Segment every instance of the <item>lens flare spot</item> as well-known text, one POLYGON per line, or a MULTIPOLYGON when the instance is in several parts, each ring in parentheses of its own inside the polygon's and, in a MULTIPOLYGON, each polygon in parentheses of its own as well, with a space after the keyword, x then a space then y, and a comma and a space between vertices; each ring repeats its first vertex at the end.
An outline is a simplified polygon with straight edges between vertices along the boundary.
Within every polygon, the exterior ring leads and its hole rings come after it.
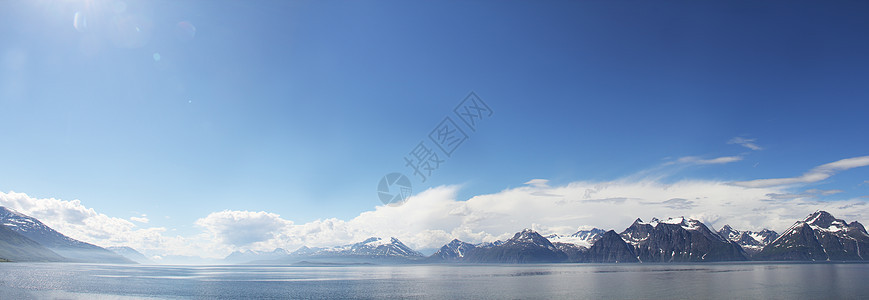
POLYGON ((73 25, 76 30, 80 32, 84 32, 86 30, 87 26, 87 22, 86 18, 84 14, 80 12, 76 12, 74 15, 73 25))
POLYGON ((117 47, 124 48, 139 48, 147 44, 150 40, 153 29, 152 23, 149 18, 142 15, 122 15, 113 17, 113 26, 109 27, 110 38, 117 47))
POLYGON ((158 53, 154 53, 152 56, 155 62, 159 62, 161 59, 161 55, 158 53))
POLYGON ((197 30, 195 26, 191 23, 187 21, 182 21, 177 24, 176 29, 177 36, 182 40, 186 41, 194 38, 197 30))

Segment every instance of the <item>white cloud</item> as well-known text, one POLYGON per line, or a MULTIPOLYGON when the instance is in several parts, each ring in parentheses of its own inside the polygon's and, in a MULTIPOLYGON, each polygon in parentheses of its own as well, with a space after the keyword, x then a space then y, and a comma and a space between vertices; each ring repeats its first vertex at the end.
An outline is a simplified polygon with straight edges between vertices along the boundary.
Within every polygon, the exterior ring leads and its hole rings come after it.
POLYGON ((413 248, 436 248, 455 238, 470 242, 481 242, 508 238, 523 228, 532 228, 541 232, 567 234, 592 227, 622 231, 638 216, 644 219, 683 216, 697 218, 716 228, 729 224, 739 229, 757 230, 767 228, 781 231, 815 210, 823 209, 848 220, 862 220, 869 215, 869 207, 864 200, 816 201, 817 195, 830 194, 836 191, 809 191, 803 194, 791 194, 781 188, 747 188, 716 181, 688 180, 667 184, 654 180, 621 180, 606 182, 576 182, 561 186, 542 185, 543 180, 535 180, 526 185, 491 194, 479 195, 465 201, 455 199, 458 186, 442 186, 430 189, 412 197, 403 205, 397 207, 381 206, 350 220, 328 219, 290 226, 273 240, 253 245, 256 250, 269 250, 279 246, 291 250, 302 245, 315 246, 330 246, 356 242, 370 236, 397 237, 413 248))
POLYGON ((808 189, 801 193, 782 193, 784 194, 775 193, 767 194, 770 198, 777 199, 785 199, 808 198, 817 198, 817 196, 827 196, 836 194, 844 192, 843 190, 834 189, 830 190, 812 189, 808 189))
POLYGON ((732 185, 725 182, 688 180, 667 184, 653 180, 619 181, 605 182, 576 182, 561 186, 528 185, 491 194, 479 195, 465 201, 455 199, 457 186, 443 186, 430 189, 410 198, 404 205, 397 207, 380 206, 348 221, 329 219, 291 226, 275 240, 258 245, 265 250, 278 246, 290 249, 303 245, 326 246, 355 242, 370 236, 396 236, 413 248, 437 248, 455 237, 470 242, 489 241, 508 238, 514 233, 524 228, 533 228, 544 233, 572 233, 579 228, 599 227, 605 229, 623 230, 636 218, 667 217, 684 216, 697 218, 716 228, 728 223, 739 229, 758 230, 764 228, 784 230, 795 221, 818 209, 823 209, 848 220, 862 220, 869 215, 869 208, 864 200, 816 201, 816 196, 830 191, 814 191, 810 194, 790 194, 781 188, 748 188, 732 185))
POLYGON ((147 217, 143 216, 141 217, 130 217, 130 220, 141 223, 148 223, 149 221, 149 219, 147 217))
POLYGON ((763 150, 763 148, 754 143, 757 139, 750 139, 739 137, 735 137, 728 141, 728 144, 737 144, 756 151, 759 150, 763 150))
POLYGON ((821 181, 830 177, 838 172, 850 169, 869 165, 869 156, 856 157, 844 159, 816 167, 798 177, 766 179, 761 179, 746 181, 740 181, 731 183, 734 185, 752 188, 783 186, 810 183, 821 181))
POLYGON ((740 161, 744 158, 740 156, 729 156, 721 157, 710 159, 703 159, 699 157, 693 156, 687 156, 685 157, 680 157, 677 161, 681 163, 685 163, 702 165, 715 164, 723 164, 740 161))
POLYGON ((273 239, 276 235, 292 224, 292 222, 287 220, 282 219, 279 215, 262 211, 258 212, 244 211, 226 211, 211 213, 207 217, 196 220, 195 224, 202 227, 222 243, 232 246, 244 246, 273 239))
POLYGON ((50 227, 72 238, 102 246, 130 246, 148 255, 161 254, 184 255, 194 255, 207 252, 212 249, 224 250, 220 245, 216 246, 210 243, 206 236, 200 235, 188 237, 176 236, 165 236, 167 229, 160 227, 141 228, 126 219, 108 216, 86 207, 78 200, 69 201, 52 198, 33 198, 24 193, 9 192, 9 193, 0 192, 0 205, 9 208, 38 219, 50 227))
MULTIPOLYGON (((278 247, 291 250, 301 246, 332 246, 357 242, 371 236, 396 237, 415 249, 437 248, 454 238, 470 242, 482 242, 508 238, 523 228, 533 228, 545 234, 554 233, 567 234, 592 227, 622 231, 637 217, 645 219, 683 216, 696 218, 717 229, 727 223, 738 229, 753 230, 768 228, 780 231, 814 211, 822 208, 845 220, 865 221, 869 214, 869 201, 861 198, 819 201, 819 197, 833 195, 842 191, 811 189, 800 192, 781 186, 744 186, 722 181, 700 180, 685 180, 669 183, 657 179, 633 178, 603 182, 582 181, 561 185, 551 185, 546 179, 533 179, 522 186, 466 199, 456 199, 459 186, 442 186, 431 188, 411 197, 405 204, 397 207, 379 206, 348 220, 329 218, 298 224, 270 212, 228 211, 214 212, 194 222, 203 232, 185 236, 168 236, 169 230, 159 227, 141 228, 127 219, 110 217, 86 207, 78 200, 38 199, 19 193, 0 193, 0 204, 40 219, 50 226, 71 237, 104 246, 127 245, 151 255, 194 255, 217 258, 239 249, 270 250, 278 247)), ((811 172, 830 175, 834 172, 865 165, 867 158, 853 158, 819 166, 811 172)))
POLYGON ((823 209, 848 220, 864 220, 869 214, 869 206, 865 200, 816 201, 816 195, 832 192, 820 190, 791 195, 783 188, 748 188, 717 181, 687 180, 667 184, 654 180, 618 180, 605 182, 574 182, 563 186, 528 185, 473 197, 465 201, 455 199, 459 186, 443 186, 432 188, 412 197, 401 207, 379 206, 348 220, 332 218, 297 224, 270 212, 230 211, 215 212, 196 221, 204 233, 183 237, 167 237, 165 228, 138 229, 129 221, 96 213, 77 202, 52 199, 35 199, 19 193, 0 194, 0 201, 3 205, 44 220, 50 226, 75 238, 103 245, 129 245, 140 250, 145 249, 149 255, 198 255, 208 257, 223 257, 232 251, 241 249, 270 250, 278 247, 292 250, 300 246, 331 246, 357 242, 371 236, 396 237, 415 249, 436 248, 455 238, 470 242, 491 241, 508 238, 523 228, 533 228, 542 232, 568 234, 582 228, 596 227, 621 231, 637 217, 645 219, 683 216, 697 218, 716 228, 728 223, 738 229, 756 230, 766 228, 781 231, 797 220, 818 209, 823 209), (82 210, 87 217, 78 224, 67 220, 79 220, 82 210))
POLYGON ((538 187, 548 187, 548 184, 549 180, 543 179, 533 179, 526 182, 524 184, 533 186, 538 187))
POLYGON ((814 189, 810 189, 805 191, 805 193, 812 194, 828 195, 832 195, 844 192, 843 190, 835 189, 828 190, 814 189))

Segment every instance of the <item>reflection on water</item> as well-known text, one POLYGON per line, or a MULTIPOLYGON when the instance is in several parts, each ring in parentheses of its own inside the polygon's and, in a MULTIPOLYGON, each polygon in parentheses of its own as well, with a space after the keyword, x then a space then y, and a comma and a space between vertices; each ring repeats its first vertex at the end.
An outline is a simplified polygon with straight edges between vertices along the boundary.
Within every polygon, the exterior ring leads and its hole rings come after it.
POLYGON ((327 266, 127 266, 119 265, 2 263, 0 267, 0 299, 27 298, 130 298, 391 298, 571 298, 780 298, 797 299, 820 298, 859 298, 869 293, 869 288, 862 282, 869 271, 869 264, 778 264, 756 263, 723 264, 627 264, 480 265, 327 266))

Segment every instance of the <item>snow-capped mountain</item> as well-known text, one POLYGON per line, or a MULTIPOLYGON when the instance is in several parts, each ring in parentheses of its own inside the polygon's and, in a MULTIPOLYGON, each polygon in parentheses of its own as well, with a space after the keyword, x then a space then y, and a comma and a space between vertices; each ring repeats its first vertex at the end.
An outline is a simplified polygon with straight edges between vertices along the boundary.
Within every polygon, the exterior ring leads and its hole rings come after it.
POLYGON ((423 255, 407 246, 397 239, 393 237, 388 240, 377 237, 371 237, 361 242, 347 245, 324 248, 315 248, 303 247, 292 253, 295 256, 370 256, 393 257, 416 258, 424 257, 423 255))
POLYGON ((778 237, 778 233, 772 230, 764 229, 758 232, 746 231, 739 231, 734 229, 729 225, 724 225, 717 233, 721 236, 740 245, 747 254, 751 255, 755 254, 778 237))
POLYGON ((30 239, 8 228, 8 227, 0 223, 0 261, 31 262, 29 261, 44 262, 59 262, 68 261, 68 259, 62 257, 49 249, 30 239))
POLYGON ((477 244, 475 244, 476 247, 483 248, 489 248, 502 245, 504 242, 505 241, 497 240, 493 242, 485 242, 477 244))
POLYGON ((620 234, 623 239, 628 243, 635 247, 644 242, 651 236, 654 229, 658 222, 658 218, 653 218, 651 222, 647 223, 643 222, 640 218, 637 218, 632 225, 620 234))
POLYGON ((538 233, 530 229, 526 229, 517 233, 511 238, 500 245, 483 248, 479 247, 472 249, 464 256, 464 260, 468 262, 481 263, 531 263, 562 262, 567 260, 567 255, 560 250, 547 239, 538 233))
POLYGON ((594 228, 590 230, 582 230, 570 235, 551 234, 546 237, 556 248, 566 254, 568 262, 582 262, 586 260, 587 252, 592 245, 604 235, 605 231, 597 228, 594 228))
POLYGON ((96 263, 136 263, 124 257, 101 247, 70 238, 58 232, 44 224, 39 220, 4 207, 0 207, 0 224, 13 231, 34 241, 60 255, 73 261, 96 263))
POLYGON ((503 246, 519 245, 520 246, 532 246, 541 247, 545 248, 549 250, 556 250, 556 248, 552 245, 550 241, 535 231, 529 229, 525 229, 522 231, 517 233, 511 238, 504 242, 503 246))
POLYGON ((553 242, 552 244, 560 251, 567 255, 567 262, 582 262, 585 260, 586 254, 589 248, 572 243, 553 242))
POLYGON ((653 218, 651 222, 646 223, 639 219, 619 235, 634 248, 634 252, 642 262, 677 262, 700 261, 731 261, 746 260, 747 256, 740 246, 724 238, 708 229, 703 223, 697 220, 680 217, 663 221, 653 218))
POLYGON ((602 236, 605 232, 603 229, 594 228, 590 230, 580 230, 573 234, 565 236, 556 234, 552 234, 545 236, 549 241, 553 243, 567 243, 576 245, 582 247, 586 248, 590 248, 593 243, 602 236))
POLYGON ((477 246, 469 243, 463 242, 457 239, 454 239, 449 243, 443 246, 436 252, 430 256, 430 260, 455 261, 459 261, 463 259, 467 253, 473 249, 477 248, 477 246))
POLYGON ((580 230, 570 236, 572 237, 579 238, 590 242, 593 244, 596 240, 602 237, 606 232, 605 230, 597 228, 593 228, 589 230, 580 230))
POLYGON ((770 260, 832 261, 848 261, 869 260, 869 254, 866 249, 869 249, 869 236, 862 224, 856 221, 849 223, 841 219, 837 219, 826 211, 818 211, 809 215, 802 221, 798 221, 774 241, 765 247, 755 257, 759 259, 770 260))
POLYGON ((52 229, 40 221, 36 219, 13 210, 4 207, 0 207, 0 224, 1 224, 25 236, 30 236, 41 244, 47 247, 51 247, 63 245, 75 245, 80 246, 91 245, 86 243, 70 238, 52 229))

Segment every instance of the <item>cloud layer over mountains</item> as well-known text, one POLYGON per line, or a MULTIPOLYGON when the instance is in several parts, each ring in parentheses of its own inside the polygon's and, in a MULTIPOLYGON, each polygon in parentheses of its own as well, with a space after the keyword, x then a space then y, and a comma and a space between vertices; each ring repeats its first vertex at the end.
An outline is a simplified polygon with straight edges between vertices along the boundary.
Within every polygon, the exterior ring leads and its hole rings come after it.
MULTIPOLYGON (((682 216, 694 218, 716 228, 725 224, 747 230, 773 229, 780 231, 807 214, 821 209, 850 220, 866 221, 869 216, 869 207, 865 199, 828 199, 839 192, 814 189, 796 192, 792 186, 768 184, 772 178, 766 181, 732 182, 701 180, 685 180, 669 183, 651 179, 621 180, 602 182, 579 181, 552 187, 546 179, 532 179, 522 186, 466 199, 455 199, 460 186, 440 186, 426 190, 412 197, 403 205, 397 207, 379 206, 348 220, 329 218, 298 224, 273 212, 229 211, 214 212, 195 221, 201 232, 192 236, 169 236, 166 228, 149 226, 138 217, 134 221, 106 215, 85 206, 78 200, 67 201, 51 198, 34 198, 22 193, 0 193, 0 204, 37 218, 59 231, 74 238, 104 246, 130 246, 151 255, 195 255, 221 257, 237 249, 271 250, 278 247, 292 250, 300 246, 331 246, 356 242, 371 236, 396 237, 415 249, 437 248, 455 238, 470 242, 485 242, 508 238, 511 234, 528 227, 546 234, 553 233, 570 234, 581 228, 596 227, 621 231, 636 218, 682 216)), ((838 171, 864 165, 865 156, 830 163, 814 168, 801 177, 831 176, 838 171)))

